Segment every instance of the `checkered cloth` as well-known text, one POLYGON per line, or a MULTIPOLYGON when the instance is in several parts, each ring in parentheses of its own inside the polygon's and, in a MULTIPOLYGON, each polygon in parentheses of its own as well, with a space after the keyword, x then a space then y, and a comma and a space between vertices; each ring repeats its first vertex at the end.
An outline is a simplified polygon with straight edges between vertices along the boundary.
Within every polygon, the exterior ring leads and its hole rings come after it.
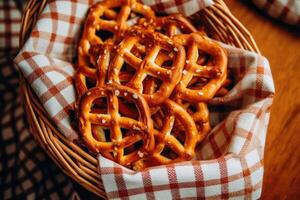
POLYGON ((22 100, 20 96, 19 81, 19 74, 13 63, 13 58, 17 55, 19 43, 18 41, 21 22, 22 5, 22 1, 7 1, 0 1, 0 95, 0 162, 0 199, 26 199, 30 200, 35 199, 79 199, 78 191, 82 199, 91 199, 92 195, 76 184, 72 182, 70 178, 64 175, 61 171, 38 145, 33 138, 30 132, 26 115, 22 105, 22 100))
POLYGON ((300 26, 300 0, 252 0, 254 4, 255 4, 260 8, 266 12, 271 16, 275 18, 277 18, 289 24, 294 25, 300 26))
MULTIPOLYGON (((274 92, 274 86, 268 62, 265 58, 253 53, 227 46, 223 44, 228 51, 229 57, 229 64, 237 84, 225 97, 213 99, 210 103, 212 123, 215 127, 207 138, 199 148, 197 156, 198 160, 165 166, 150 168, 142 172, 134 172, 100 156, 99 157, 99 169, 108 197, 114 199, 129 197, 133 199, 151 199, 156 196, 157 199, 171 197, 175 199, 182 198, 227 198, 232 197, 259 198, 261 191, 263 172, 263 152, 269 116, 269 109, 271 105, 274 92)), ((57 1, 53 0, 48 3, 30 37, 16 58, 15 61, 39 98, 51 118, 65 136, 71 140, 79 138, 76 132, 72 127, 69 118, 75 99, 75 91, 72 82, 74 71, 72 66, 76 53, 76 45, 80 36, 79 31, 88 8, 94 2, 88 1, 57 1)), ((179 1, 157 1, 163 4, 155 4, 151 6, 162 11, 166 8, 170 11, 181 11, 188 15, 186 7, 198 7, 211 5, 211 2, 201 0, 179 1)), ((153 0, 143 1, 152 5, 153 0)))

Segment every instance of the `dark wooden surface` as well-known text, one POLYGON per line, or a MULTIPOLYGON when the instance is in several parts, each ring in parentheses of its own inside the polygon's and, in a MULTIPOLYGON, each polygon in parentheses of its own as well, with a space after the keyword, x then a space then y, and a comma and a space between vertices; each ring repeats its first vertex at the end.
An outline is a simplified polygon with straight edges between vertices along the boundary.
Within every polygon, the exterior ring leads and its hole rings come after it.
POLYGON ((262 199, 300 199, 300 30, 293 27, 287 26, 268 17, 256 8, 250 3, 245 3, 245 1, 235 0, 224 0, 232 12, 246 27, 250 31, 258 45, 263 55, 269 59, 275 84, 276 93, 272 108, 269 128, 266 142, 265 155, 265 169, 262 199))

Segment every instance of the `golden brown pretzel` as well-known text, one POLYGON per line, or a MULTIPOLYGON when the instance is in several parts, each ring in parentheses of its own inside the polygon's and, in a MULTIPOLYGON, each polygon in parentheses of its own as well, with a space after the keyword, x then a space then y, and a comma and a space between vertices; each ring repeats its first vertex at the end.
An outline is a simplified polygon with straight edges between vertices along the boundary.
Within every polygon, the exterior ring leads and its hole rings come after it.
MULTIPOLYGON (((156 16, 150 7, 141 4, 133 0, 105 0, 105 1, 97 3, 90 8, 84 27, 81 39, 78 46, 78 67, 75 79, 76 87, 79 97, 89 88, 93 86, 99 86, 99 81, 97 75, 97 71, 101 62, 106 63, 110 59, 102 61, 96 57, 104 53, 106 57, 109 57, 113 44, 118 37, 120 41, 122 37, 120 37, 129 26, 128 22, 135 13, 141 15, 147 19, 151 19, 156 16), (105 41, 96 33, 100 31, 107 31, 112 33, 112 38, 109 38, 105 41), (95 52, 94 49, 100 49, 105 46, 105 50, 95 52), (103 44, 104 42, 107 43, 99 48, 98 44, 103 44), (115 9, 120 8, 119 12, 115 11, 115 9), (100 60, 100 63, 96 62, 100 60)), ((100 74, 104 72, 106 66, 102 65, 100 68, 100 74)), ((102 79, 102 81, 106 79, 102 79)))
POLYGON ((184 70, 182 71, 183 75, 181 80, 176 87, 174 94, 178 98, 186 100, 193 102, 206 101, 210 100, 222 86, 226 79, 227 67, 227 56, 225 50, 217 44, 217 43, 206 37, 196 33, 192 33, 187 35, 188 34, 177 35, 173 37, 175 41, 183 45, 187 48, 187 57, 184 70), (193 77, 205 78, 208 82, 198 88, 189 88, 189 84, 193 77), (198 64, 199 52, 200 50, 212 56, 213 60, 209 62, 205 65, 198 64))
POLYGON ((78 52, 78 62, 79 66, 87 66, 90 64, 90 60, 88 54, 90 47, 94 45, 103 43, 105 41, 114 43, 124 32, 130 25, 129 22, 130 19, 134 13, 141 15, 147 19, 151 19, 155 17, 155 15, 151 8, 145 5, 140 4, 135 0, 105 0, 105 1, 97 3, 90 8, 84 27, 83 33, 81 39, 79 43, 78 52), (96 33, 101 31, 105 33, 99 36, 96 33), (121 9, 119 11, 115 11, 115 9, 119 8, 121 9), (106 37, 111 35, 111 37, 106 37))
MULTIPOLYGON (((176 103, 177 103, 187 111, 191 116, 197 127, 198 132, 199 136, 199 141, 197 142, 201 142, 209 132, 211 130, 209 118, 209 111, 207 105, 207 103, 203 102, 192 103, 187 101, 183 101, 182 99, 176 99, 176 103)), ((145 91, 146 94, 150 94, 154 92, 156 90, 157 84, 156 85, 154 78, 150 78, 145 81, 144 85, 145 91)), ((157 126, 159 127, 163 125, 164 121, 163 122, 164 116, 160 115, 152 115, 153 122, 155 127, 157 126)), ((185 130, 183 126, 179 123, 175 123, 174 125, 179 131, 183 131, 185 130)), ((157 112, 158 108, 152 108, 152 113, 153 113, 157 112)))
POLYGON ((163 123, 158 127, 158 130, 154 130, 155 140, 155 148, 151 155, 134 163, 134 170, 140 170, 152 166, 173 163, 181 161, 185 161, 190 160, 194 157, 195 153, 195 148, 198 141, 200 137, 197 130, 196 126, 191 116, 185 111, 183 107, 171 100, 167 99, 162 103, 161 108, 158 112, 162 112, 162 117, 163 123), (180 121, 185 130, 178 133, 173 133, 174 124, 176 120, 180 121), (165 154, 166 148, 173 152, 177 157, 169 157, 169 153, 165 154))
MULTIPOLYGON (((82 96, 89 88, 92 88, 96 86, 98 87, 102 87, 106 84, 107 80, 107 69, 110 61, 111 53, 111 52, 113 48, 112 44, 104 43, 106 44, 101 44, 93 46, 90 50, 91 58, 95 60, 97 67, 97 69, 93 70, 90 69, 92 68, 78 68, 74 76, 77 93, 78 97, 82 96), (89 83, 87 82, 90 81, 89 83)), ((133 76, 128 72, 122 72, 120 75, 120 80, 123 81, 128 81, 133 76)), ((120 110, 122 113, 126 112, 124 113, 130 112, 128 113, 132 116, 137 116, 133 113, 129 111, 130 111, 123 102, 120 102, 120 110)))
POLYGON ((125 63, 127 65, 134 69, 134 74, 130 81, 126 84, 130 87, 136 90, 144 96, 150 106, 157 105, 161 103, 168 98, 181 77, 185 59, 185 52, 183 47, 175 43, 168 37, 159 33, 154 33, 150 31, 144 31, 139 28, 141 27, 135 27, 128 31, 127 35, 117 48, 117 52, 111 62, 109 68, 108 76, 109 82, 121 83, 120 78, 120 73, 125 63), (145 94, 143 91, 143 81, 148 76, 154 77, 157 79, 161 80, 161 84, 157 91, 152 94, 145 94), (140 57, 131 51, 137 46, 143 46, 145 51, 144 56, 140 57), (164 65, 163 61, 169 60, 170 62, 164 65))
MULTIPOLYGON (((155 148, 152 154, 134 163, 134 170, 140 170, 147 167, 177 162, 190 160, 193 158, 196 144, 202 141, 210 130, 209 117, 208 109, 205 103, 196 104, 196 109, 191 109, 189 103, 183 104, 180 99, 180 105, 169 99, 168 98, 163 104, 158 107, 160 109, 154 109, 151 118, 153 119, 155 130, 155 148)), ((157 87, 153 78, 147 78, 144 83, 145 85, 145 93, 150 94, 154 92, 157 87)))
POLYGON ((144 98, 133 90, 125 86, 110 84, 105 87, 98 87, 90 89, 81 97, 79 107, 79 128, 83 139, 91 151, 99 152, 113 160, 123 165, 129 165, 133 162, 136 161, 148 153, 153 151, 154 145, 153 126, 148 105, 144 98), (129 117, 123 116, 119 113, 119 108, 118 103, 121 97, 122 98, 135 104, 139 114, 138 118, 134 119, 129 117), (107 105, 102 105, 104 109, 99 109, 95 111, 93 108, 93 103, 103 97, 107 105), (134 145, 141 141, 143 142, 142 146, 138 149, 125 155, 125 149, 130 146, 134 145), (109 136, 104 135, 104 128, 109 128, 109 136), (99 127, 100 127, 99 133, 95 133, 99 127))

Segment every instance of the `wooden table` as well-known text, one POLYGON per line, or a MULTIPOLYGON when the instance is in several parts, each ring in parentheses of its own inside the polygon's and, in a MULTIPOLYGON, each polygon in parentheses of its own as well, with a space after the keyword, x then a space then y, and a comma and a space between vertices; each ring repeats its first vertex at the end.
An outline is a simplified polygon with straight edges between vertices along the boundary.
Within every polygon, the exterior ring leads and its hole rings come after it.
POLYGON ((272 108, 269 128, 266 142, 265 155, 265 169, 262 199, 300 199, 300 30, 294 27, 290 27, 276 21, 268 17, 249 3, 245 3, 245 1, 235 0, 224 0, 232 12, 246 27, 250 31, 258 45, 263 55, 269 59, 275 84, 276 93, 272 108))

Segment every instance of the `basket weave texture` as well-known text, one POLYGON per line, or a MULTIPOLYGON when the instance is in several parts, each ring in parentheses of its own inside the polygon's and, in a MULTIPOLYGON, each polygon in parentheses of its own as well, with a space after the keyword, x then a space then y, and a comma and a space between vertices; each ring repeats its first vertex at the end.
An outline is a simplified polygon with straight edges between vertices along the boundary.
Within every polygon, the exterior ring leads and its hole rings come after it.
MULTIPOLYGON (((52 123, 44 109, 29 85, 22 76, 20 82, 24 99, 24 102, 32 132, 35 138, 38 142, 45 150, 55 163, 70 177, 87 189, 104 198, 106 197, 104 188, 97 168, 98 162, 96 158, 84 151, 81 147, 65 138, 63 134, 52 123)), ((250 34, 240 22, 235 18, 222 0, 215 0, 214 5, 199 12, 194 17, 202 20, 211 36, 215 39, 228 44, 244 49, 259 53, 259 50, 254 40, 250 34)), ((22 19, 22 23, 20 35, 20 44, 22 46, 28 37, 39 16, 47 2, 46 0, 29 0, 24 12, 22 19)))

